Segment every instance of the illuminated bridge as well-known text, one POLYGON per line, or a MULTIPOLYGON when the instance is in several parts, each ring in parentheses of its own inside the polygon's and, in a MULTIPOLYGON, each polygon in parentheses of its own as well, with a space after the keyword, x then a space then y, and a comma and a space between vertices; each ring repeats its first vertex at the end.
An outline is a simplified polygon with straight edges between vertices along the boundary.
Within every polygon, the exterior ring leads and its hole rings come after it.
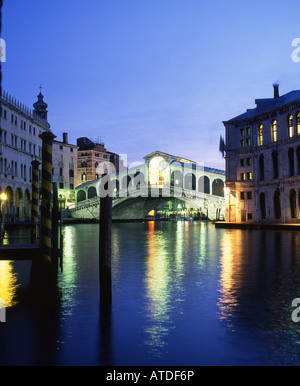
MULTIPOLYGON (((206 217, 212 220, 225 218, 225 206, 224 193, 225 171, 209 168, 189 160, 167 154, 160 151, 156 151, 144 157, 145 163, 141 165, 115 173, 109 173, 112 185, 113 197, 113 220, 140 220, 146 218, 150 212, 158 209, 167 203, 183 203, 176 207, 185 207, 189 213, 194 213, 198 216, 206 217)), ((75 206, 69 208, 72 218, 99 219, 100 190, 101 178, 96 180, 83 183, 76 188, 76 201, 75 206)))

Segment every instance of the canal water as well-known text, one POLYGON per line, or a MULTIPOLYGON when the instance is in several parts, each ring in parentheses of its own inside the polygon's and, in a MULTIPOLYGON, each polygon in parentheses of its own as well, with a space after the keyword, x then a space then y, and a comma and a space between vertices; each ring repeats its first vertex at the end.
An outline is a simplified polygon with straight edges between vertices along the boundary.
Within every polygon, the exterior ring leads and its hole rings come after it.
POLYGON ((100 309, 98 258, 98 239, 99 229, 97 224, 64 225, 64 251, 63 272, 59 272, 57 283, 49 292, 41 283, 36 284, 32 274, 30 262, 0 262, 0 297, 6 302, 6 323, 0 323, 0 365, 80 365, 145 366, 258 365, 300 365, 300 323, 293 322, 292 313, 295 309, 292 305, 293 299, 300 297, 300 233, 292 231, 272 231, 217 229, 212 223, 201 222, 160 222, 130 223, 114 223, 112 229, 112 263, 113 299, 109 314, 100 309))

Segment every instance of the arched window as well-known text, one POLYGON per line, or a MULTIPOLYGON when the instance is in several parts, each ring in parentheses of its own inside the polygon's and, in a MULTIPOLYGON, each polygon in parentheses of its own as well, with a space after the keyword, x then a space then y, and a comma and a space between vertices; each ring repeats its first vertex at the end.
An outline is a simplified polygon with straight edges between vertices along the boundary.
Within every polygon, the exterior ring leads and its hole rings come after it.
POLYGON ((288 135, 289 137, 293 137, 294 135, 294 130, 293 117, 294 116, 290 115, 288 117, 288 135))
POLYGON ((277 140, 277 120, 273 120, 272 124, 271 125, 271 138, 272 142, 276 142, 277 140))
POLYGON ((290 204, 291 218, 296 218, 296 191, 293 189, 291 189, 290 192, 290 204))
POLYGON ((86 173, 82 173, 81 178, 81 179, 84 183, 86 180, 86 173))
POLYGON ((274 215, 275 219, 280 219, 281 217, 281 210, 280 197, 280 193, 279 189, 277 189, 274 194, 274 215))
POLYGON ((87 166, 87 162, 86 161, 82 161, 80 167, 82 168, 86 168, 87 166))
POLYGON ((298 146, 296 150, 297 160, 297 174, 300 175, 300 146, 298 146))
POLYGON ((300 135, 300 112, 297 112, 296 117, 297 133, 297 135, 300 135))
POLYGON ((265 195, 264 193, 260 193, 260 197, 259 195, 260 201, 260 207, 261 215, 261 219, 266 219, 266 210, 265 195))
POLYGON ((264 156, 261 154, 259 158, 259 176, 261 181, 265 180, 264 179, 264 156))
POLYGON ((276 179, 278 178, 278 153, 277 151, 273 151, 272 153, 273 169, 273 178, 276 179))
POLYGON ((263 144, 263 126, 261 123, 258 127, 258 146, 262 146, 263 144))
POLYGON ((294 176, 295 172, 294 159, 294 152, 293 148, 290 148, 288 151, 289 167, 290 176, 294 176))

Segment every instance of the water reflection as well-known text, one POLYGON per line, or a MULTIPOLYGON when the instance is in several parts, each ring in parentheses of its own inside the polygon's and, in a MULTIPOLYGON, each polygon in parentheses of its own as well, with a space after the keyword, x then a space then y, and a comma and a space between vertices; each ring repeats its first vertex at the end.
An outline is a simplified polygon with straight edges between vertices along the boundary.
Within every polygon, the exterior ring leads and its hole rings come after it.
POLYGON ((77 258, 76 253, 79 251, 74 247, 76 244, 76 240, 78 236, 76 227, 66 226, 63 231, 63 272, 61 280, 60 279, 59 284, 62 294, 62 316, 72 315, 73 310, 76 304, 75 298, 76 300, 77 282, 77 273, 78 269, 77 264, 77 258))
POLYGON ((149 222, 148 243, 147 242, 148 256, 146 264, 146 276, 145 280, 147 288, 147 296, 149 300, 148 309, 151 320, 150 326, 147 327, 145 332, 150 337, 145 343, 156 348, 162 347, 166 344, 165 337, 168 333, 167 323, 169 319, 169 313, 170 307, 169 303, 170 297, 170 289, 169 285, 171 280, 169 271, 168 252, 166 246, 167 241, 162 231, 155 232, 155 222, 149 222))
POLYGON ((220 261, 221 266, 220 279, 220 289, 221 297, 218 304, 220 309, 220 318, 223 319, 227 318, 232 315, 233 310, 237 304, 237 295, 235 291, 235 286, 238 274, 236 270, 238 265, 239 255, 239 250, 240 242, 237 240, 241 237, 238 230, 237 234, 226 232, 223 236, 221 243, 221 249, 222 253, 220 261))
POLYGON ((13 267, 13 263, 10 261, 0 261, 0 299, 3 299, 7 308, 17 305, 16 295, 17 289, 20 286, 17 282, 17 275, 14 271, 13 267))
POLYGON ((300 338, 299 326, 292 321, 291 314, 293 310, 291 304, 293 299, 300 296, 300 253, 299 249, 300 237, 299 232, 280 232, 228 230, 224 233, 221 243, 220 271, 219 290, 221 295, 218 303, 220 320, 226 323, 227 331, 242 336, 249 350, 261 352, 267 347, 272 353, 272 357, 263 359, 266 363, 279 364, 285 364, 294 363, 300 360, 299 342, 300 338))

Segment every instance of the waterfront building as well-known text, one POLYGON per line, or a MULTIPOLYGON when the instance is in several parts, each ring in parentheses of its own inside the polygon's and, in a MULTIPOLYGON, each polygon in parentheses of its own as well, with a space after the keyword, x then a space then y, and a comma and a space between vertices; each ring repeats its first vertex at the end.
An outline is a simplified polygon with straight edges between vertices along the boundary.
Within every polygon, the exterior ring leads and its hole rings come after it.
POLYGON ((82 137, 77 139, 78 152, 77 155, 77 182, 76 186, 86 182, 101 178, 103 174, 107 171, 110 173, 119 171, 119 164, 120 158, 118 154, 111 152, 106 150, 104 143, 98 141, 98 143, 93 141, 86 137, 82 137), (115 170, 110 170, 112 166, 115 170))
POLYGON ((274 94, 272 98, 260 99, 255 99, 256 107, 234 118, 223 122, 225 127, 226 175, 225 201, 226 205, 226 222, 279 222, 288 223, 299 222, 300 214, 300 90, 290 92, 284 95, 279 96, 279 86, 274 84, 274 94))
POLYGON ((50 126, 47 117, 47 105, 44 101, 42 93, 39 93, 37 102, 33 104, 33 110, 27 107, 23 104, 7 93, 3 92, 0 96, 0 102, 1 106, 0 111, 0 193, 6 193, 7 199, 4 206, 5 221, 22 221, 29 220, 31 212, 32 185, 32 169, 31 162, 36 159, 40 162, 42 161, 42 141, 39 135, 50 130, 50 126))
POLYGON ((63 135, 63 141, 53 140, 53 160, 52 177, 52 181, 57 183, 58 193, 59 205, 61 209, 65 209, 69 205, 75 202, 75 185, 77 181, 77 146, 69 143, 68 140, 68 133, 64 132, 63 135))

